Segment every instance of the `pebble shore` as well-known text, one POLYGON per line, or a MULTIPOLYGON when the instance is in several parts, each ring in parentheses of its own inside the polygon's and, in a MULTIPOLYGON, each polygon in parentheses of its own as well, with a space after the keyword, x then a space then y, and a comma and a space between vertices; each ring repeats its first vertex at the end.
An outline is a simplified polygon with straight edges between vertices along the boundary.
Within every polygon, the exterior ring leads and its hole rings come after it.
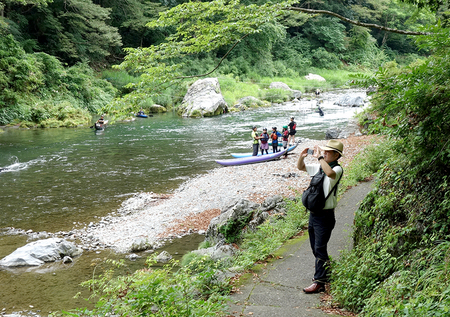
MULTIPOLYGON (((155 249, 164 239, 176 237, 195 232, 203 233, 207 228, 210 220, 218 215, 223 208, 236 201, 243 198, 260 203, 268 197, 279 194, 285 197, 294 197, 300 195, 306 188, 309 183, 310 177, 305 173, 298 170, 296 166, 299 154, 304 148, 316 145, 324 145, 328 141, 321 141, 302 139, 298 147, 289 154, 287 158, 263 163, 228 167, 219 166, 205 174, 188 180, 171 195, 160 195, 153 193, 141 193, 123 202, 122 207, 110 215, 101 219, 98 223, 91 223, 84 228, 72 231, 70 235, 82 241, 86 249, 90 249, 94 246, 100 248, 110 248, 119 253, 131 252, 134 242, 139 241, 148 241, 155 249)), ((372 140, 371 136, 353 136, 340 140, 344 145, 344 157, 339 160, 344 169, 354 157, 358 153, 372 140)), ((314 157, 307 157, 306 161, 315 162, 314 157)))

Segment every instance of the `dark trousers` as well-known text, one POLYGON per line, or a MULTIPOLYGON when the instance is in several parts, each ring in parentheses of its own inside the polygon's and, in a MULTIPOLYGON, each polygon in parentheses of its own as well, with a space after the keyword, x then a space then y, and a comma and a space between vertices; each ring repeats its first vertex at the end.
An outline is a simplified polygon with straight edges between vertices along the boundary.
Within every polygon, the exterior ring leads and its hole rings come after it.
POLYGON ((253 152, 252 156, 257 156, 258 154, 259 147, 259 143, 257 144, 253 144, 253 152))
POLYGON ((273 153, 274 153, 278 152, 278 143, 272 143, 273 153))
POLYGON ((308 229, 309 237, 312 250, 315 257, 315 269, 314 280, 320 283, 324 283, 328 282, 330 271, 327 261, 329 260, 327 249, 327 244, 329 241, 336 222, 335 217, 334 210, 325 210, 318 213, 310 213, 308 229))

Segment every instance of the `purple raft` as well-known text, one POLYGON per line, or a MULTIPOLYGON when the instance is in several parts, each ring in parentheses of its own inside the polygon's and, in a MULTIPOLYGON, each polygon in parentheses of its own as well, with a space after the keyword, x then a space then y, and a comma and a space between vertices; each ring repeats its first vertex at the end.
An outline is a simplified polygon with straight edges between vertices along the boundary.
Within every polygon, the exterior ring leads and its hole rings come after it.
POLYGON ((273 160, 285 155, 288 150, 288 148, 282 151, 270 154, 258 156, 254 156, 239 158, 232 159, 216 160, 216 163, 220 164, 224 166, 234 166, 238 165, 251 164, 263 162, 273 160))

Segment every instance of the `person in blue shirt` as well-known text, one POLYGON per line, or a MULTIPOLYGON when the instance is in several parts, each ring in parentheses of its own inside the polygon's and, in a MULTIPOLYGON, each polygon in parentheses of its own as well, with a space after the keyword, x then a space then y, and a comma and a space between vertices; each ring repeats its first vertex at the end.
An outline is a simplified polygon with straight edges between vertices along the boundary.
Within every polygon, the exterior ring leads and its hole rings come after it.
POLYGON ((280 132, 278 132, 276 127, 272 127, 272 131, 271 136, 272 143, 273 153, 275 153, 279 151, 278 148, 278 142, 282 135, 280 132))

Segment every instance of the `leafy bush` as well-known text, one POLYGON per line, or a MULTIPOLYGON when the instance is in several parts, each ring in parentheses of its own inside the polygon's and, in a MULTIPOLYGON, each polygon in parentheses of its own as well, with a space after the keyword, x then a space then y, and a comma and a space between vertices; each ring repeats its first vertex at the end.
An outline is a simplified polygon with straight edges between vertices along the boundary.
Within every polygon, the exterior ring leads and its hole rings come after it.
POLYGON ((317 68, 332 69, 337 69, 341 67, 342 63, 336 55, 327 51, 324 48, 320 47, 317 49, 312 51, 312 65, 317 68))
POLYGON ((107 69, 102 71, 101 75, 103 79, 107 80, 109 82, 117 89, 121 96, 122 95, 130 92, 132 91, 124 86, 128 85, 130 83, 136 83, 139 81, 139 77, 131 75, 127 72, 122 70, 107 69))
POLYGON ((268 89, 262 93, 262 99, 266 100, 272 103, 280 103, 288 101, 292 99, 292 94, 290 91, 282 89, 278 89, 272 88, 273 89, 268 89))
POLYGON ((380 285, 372 296, 366 301, 366 305, 362 312, 362 316, 370 316, 385 317, 394 315, 401 311, 401 315, 410 316, 447 316, 450 312, 450 267, 449 263, 450 255, 450 242, 446 241, 440 241, 438 245, 426 249, 420 250, 411 254, 411 258, 403 262, 407 269, 398 271, 393 274, 380 285))
POLYGON ((224 98, 228 105, 234 105, 239 99, 244 97, 251 96, 256 97, 259 93, 259 85, 247 82, 241 82, 237 79, 231 76, 222 76, 218 78, 220 85, 221 91, 224 98))
POLYGON ((336 301, 363 316, 390 316, 400 314, 407 316, 448 316, 449 288, 450 192, 449 165, 450 152, 448 137, 450 133, 449 118, 449 84, 448 30, 435 32, 421 39, 428 49, 436 48, 436 54, 428 59, 417 61, 402 69, 395 63, 388 63, 373 76, 359 79, 366 85, 377 85, 378 91, 374 96, 371 111, 376 129, 387 136, 388 146, 382 146, 389 153, 381 167, 377 160, 367 161, 374 167, 379 166, 376 188, 365 198, 355 216, 354 249, 346 254, 335 264, 332 291, 336 301))
POLYGON ((88 112, 96 112, 113 99, 116 91, 108 82, 96 78, 92 69, 85 64, 79 64, 65 69, 56 58, 44 53, 27 54, 11 36, 11 34, 0 38, 0 123, 5 125, 10 123, 24 121, 24 126, 30 126, 31 121, 40 127, 73 126, 89 123, 90 119, 88 112))
MULTIPOLYGON (((100 297, 97 307, 92 311, 85 309, 71 313, 71 315, 88 316, 93 316, 113 314, 118 315, 178 316, 217 316, 217 312, 224 309, 225 299, 220 293, 226 291, 227 287, 223 288, 223 282, 218 281, 214 270, 209 266, 197 274, 192 279, 192 272, 188 266, 175 270, 176 261, 159 269, 147 269, 139 270, 130 275, 113 278, 115 272, 114 267, 108 270, 97 278, 82 284, 95 290, 90 298, 100 297)), ((119 269, 124 263, 108 261, 119 269)), ((157 262, 151 258, 147 262, 148 266, 157 262)))

